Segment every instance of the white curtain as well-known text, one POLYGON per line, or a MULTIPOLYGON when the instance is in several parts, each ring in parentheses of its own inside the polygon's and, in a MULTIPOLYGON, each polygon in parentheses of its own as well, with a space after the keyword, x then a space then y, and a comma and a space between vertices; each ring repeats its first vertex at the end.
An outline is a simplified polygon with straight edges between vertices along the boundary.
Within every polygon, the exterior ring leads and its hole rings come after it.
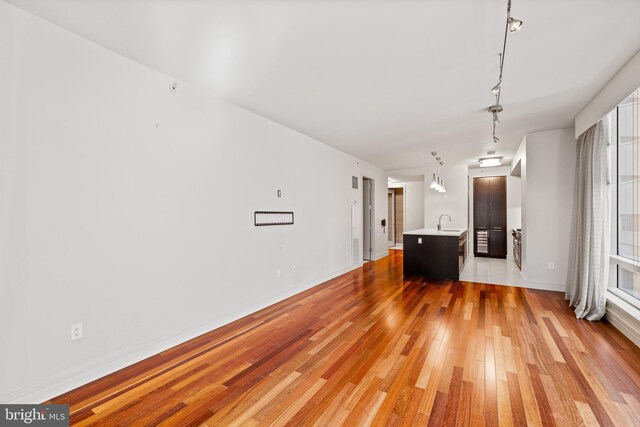
POLYGON ((575 308, 576 318, 585 318, 592 321, 601 319, 605 313, 607 280, 609 275, 610 231, 610 211, 609 138, 608 118, 605 118, 587 130, 578 138, 574 198, 572 232, 566 297, 570 302, 570 306, 575 308))

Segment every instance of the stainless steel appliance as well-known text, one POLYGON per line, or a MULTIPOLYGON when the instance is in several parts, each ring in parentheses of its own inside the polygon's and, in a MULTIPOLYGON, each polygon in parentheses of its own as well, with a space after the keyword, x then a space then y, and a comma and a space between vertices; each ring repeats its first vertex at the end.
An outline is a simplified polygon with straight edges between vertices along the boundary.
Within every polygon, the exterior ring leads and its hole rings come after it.
POLYGON ((476 254, 489 254, 488 237, 488 231, 484 230, 476 230, 476 254))
POLYGON ((459 272, 460 270, 461 272, 464 267, 466 261, 467 255, 467 232, 464 232, 459 238, 458 245, 459 267, 459 272))
POLYGON ((521 229, 512 229, 513 243, 513 253, 514 261, 521 270, 521 229))

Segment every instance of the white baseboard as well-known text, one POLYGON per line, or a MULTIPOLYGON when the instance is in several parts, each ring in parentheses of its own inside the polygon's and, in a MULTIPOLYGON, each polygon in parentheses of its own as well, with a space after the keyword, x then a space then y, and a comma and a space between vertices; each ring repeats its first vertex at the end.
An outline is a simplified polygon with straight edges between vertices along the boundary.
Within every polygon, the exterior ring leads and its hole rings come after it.
POLYGON ((260 302, 243 308, 232 313, 228 313, 198 322, 167 334, 118 351, 96 360, 62 372, 44 379, 19 390, 0 396, 0 403, 7 404, 15 404, 19 403, 30 404, 43 402, 64 393, 152 356, 208 332, 265 308, 306 290, 332 279, 362 266, 362 262, 358 262, 328 274, 322 276, 270 297, 260 302))
POLYGON ((389 254, 388 250, 386 250, 380 253, 375 255, 373 261, 376 261, 383 258, 388 256, 389 254))
POLYGON ((540 282, 527 280, 525 276, 521 269, 520 273, 522 280, 520 287, 533 289, 555 291, 566 292, 566 283, 562 283, 540 282))
POLYGON ((557 291, 562 292, 566 291, 566 284, 546 283, 531 282, 525 280, 519 287, 525 288, 541 290, 557 291))
POLYGON ((640 310, 637 309, 618 297, 609 293, 607 296, 607 301, 605 318, 617 329, 624 335, 632 341, 636 346, 640 347, 640 310))

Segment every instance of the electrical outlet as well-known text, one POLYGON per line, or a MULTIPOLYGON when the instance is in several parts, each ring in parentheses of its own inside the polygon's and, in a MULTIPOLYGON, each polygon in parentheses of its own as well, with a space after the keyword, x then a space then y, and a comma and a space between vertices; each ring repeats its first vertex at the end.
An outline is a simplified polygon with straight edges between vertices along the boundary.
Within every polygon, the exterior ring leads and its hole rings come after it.
POLYGON ((554 262, 549 262, 548 265, 548 269, 552 270, 555 269, 555 265, 554 262))
POLYGON ((276 277, 279 278, 280 278, 282 274, 281 269, 277 269, 276 272, 276 277))
POLYGON ((71 340, 74 340, 81 339, 83 335, 83 327, 82 323, 71 324, 71 340))

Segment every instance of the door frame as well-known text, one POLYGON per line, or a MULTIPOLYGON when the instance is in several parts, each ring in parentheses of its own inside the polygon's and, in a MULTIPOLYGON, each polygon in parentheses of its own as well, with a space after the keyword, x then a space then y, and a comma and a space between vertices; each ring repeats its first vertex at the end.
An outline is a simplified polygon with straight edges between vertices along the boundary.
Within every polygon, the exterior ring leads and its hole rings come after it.
POLYGON ((388 225, 387 229, 388 235, 387 244, 388 242, 388 247, 395 247, 397 242, 395 240, 395 229, 396 207, 396 195, 392 188, 386 189, 391 196, 391 216, 388 220, 388 225))
MULTIPOLYGON (((404 233, 407 229, 406 225, 407 223, 406 219, 407 211, 407 189, 406 184, 392 184, 392 186, 387 189, 392 190, 401 189, 403 197, 402 198, 402 212, 403 228, 402 232, 404 233)), ((395 226, 396 212, 395 208, 396 204, 396 195, 394 190, 394 231, 393 229, 394 235, 394 242, 395 240, 395 234, 396 228, 395 226)), ((399 247, 397 246, 403 244, 402 240, 395 243, 395 247, 399 247)), ((402 247, 397 248, 401 249, 402 247)))
POLYGON ((374 226, 375 218, 375 179, 362 175, 362 190, 363 202, 362 219, 363 217, 362 226, 363 235, 362 246, 363 249, 362 256, 363 261, 373 261, 375 257, 375 224, 374 226), (365 187, 365 180, 370 181, 370 192, 369 199, 370 197, 369 212, 369 223, 370 225, 369 230, 365 230, 365 214, 366 208, 364 195, 365 187), (368 232, 369 234, 369 248, 365 248, 366 239, 364 234, 368 232))

